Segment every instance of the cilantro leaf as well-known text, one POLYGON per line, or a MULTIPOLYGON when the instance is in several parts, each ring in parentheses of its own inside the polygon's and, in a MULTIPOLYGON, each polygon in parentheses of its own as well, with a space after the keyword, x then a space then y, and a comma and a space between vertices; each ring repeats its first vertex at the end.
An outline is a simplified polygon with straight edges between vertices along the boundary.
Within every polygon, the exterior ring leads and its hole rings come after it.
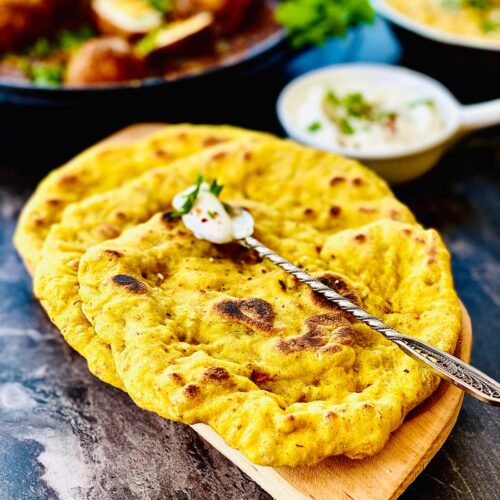
POLYGON ((348 115, 353 116, 359 118, 365 118, 369 119, 373 112, 373 105, 366 101, 362 93, 358 92, 348 94, 342 101, 342 103, 348 115))
POLYGON ((300 48, 309 45, 317 45, 321 44, 330 37, 346 35, 349 28, 360 24, 370 23, 374 22, 374 12, 369 0, 283 0, 277 7, 275 16, 277 20, 288 32, 291 44, 295 48, 300 48))
POLYGON ((73 30, 64 29, 58 32, 54 38, 50 39, 43 37, 38 38, 31 46, 26 49, 26 54, 32 57, 39 58, 45 58, 57 52, 68 52, 80 47, 84 43, 96 35, 94 28, 87 24, 85 24, 73 30))
POLYGON ((308 132, 313 133, 319 131, 322 127, 321 123, 316 121, 317 122, 312 122, 307 128, 308 132))
POLYGON ((37 58, 41 58, 49 56, 53 50, 50 43, 48 39, 44 37, 41 37, 36 40, 34 44, 30 47, 26 51, 29 56, 37 58))
POLYGON ((74 30, 63 30, 59 33, 55 42, 57 49, 61 50, 65 52, 78 48, 84 43, 92 38, 96 36, 96 32, 92 26, 86 24, 74 30))
POLYGON ((383 110, 378 112, 374 115, 373 120, 377 122, 381 122, 395 120, 398 118, 398 113, 391 111, 390 111, 383 110))
POLYGON ((217 183, 217 180, 214 179, 211 184, 209 188, 209 192, 215 196, 218 198, 224 186, 217 183))
POLYGON ((494 3, 490 0, 463 0, 463 4, 479 10, 487 10, 487 9, 492 7, 492 3, 494 3))
POLYGON ((355 130, 350 122, 347 118, 343 117, 339 121, 338 125, 342 134, 347 135, 353 135, 355 132, 355 130))
POLYGON ((481 27, 484 32, 488 32, 495 31, 500 25, 499 23, 496 23, 492 21, 489 19, 484 19, 481 25, 481 27))
POLYGON ((49 87, 59 86, 63 80, 65 70, 63 65, 59 64, 40 64, 36 64, 30 65, 28 71, 30 79, 35 85, 49 87))
POLYGON ((334 105, 339 105, 341 102, 339 98, 334 91, 330 89, 331 90, 328 90, 325 96, 325 98, 328 102, 329 104, 334 105))
POLYGON ((171 0, 148 0, 148 3, 154 8, 159 11, 163 13, 167 13, 168 12, 172 9, 171 0))
POLYGON ((205 178, 201 175, 198 175, 195 184, 195 188, 191 192, 186 195, 186 199, 180 210, 172 211, 165 214, 165 217, 169 220, 173 220, 181 217, 189 212, 193 206, 195 201, 198 196, 201 186, 205 178))
MULTIPOLYGON (((186 199, 180 210, 172 211, 165 214, 165 217, 169 220, 173 220, 181 217, 186 214, 192 209, 193 205, 199 194, 199 192, 204 181, 204 177, 200 174, 197 178, 195 182, 195 188, 186 195, 185 194, 186 199)), ((219 196, 224 186, 218 184, 215 178, 210 185, 208 191, 210 193, 217 197, 219 196)), ((209 214, 212 219, 217 215, 214 211, 213 216, 209 214)))

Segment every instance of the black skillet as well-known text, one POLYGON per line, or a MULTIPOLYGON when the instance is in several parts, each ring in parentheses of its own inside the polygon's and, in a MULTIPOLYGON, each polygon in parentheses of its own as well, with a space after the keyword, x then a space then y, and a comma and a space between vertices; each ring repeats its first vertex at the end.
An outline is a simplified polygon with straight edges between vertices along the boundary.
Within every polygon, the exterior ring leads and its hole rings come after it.
MULTIPOLYGON (((161 98, 172 101, 211 89, 228 87, 236 81, 245 79, 260 70, 273 65, 286 54, 284 30, 277 25, 266 29, 266 35, 242 51, 228 58, 214 63, 198 73, 181 75, 168 78, 160 77, 147 78, 140 81, 82 87, 42 87, 23 82, 0 81, 0 103, 7 103, 13 105, 52 107, 68 106, 73 107, 103 105, 107 107, 118 104, 131 102, 142 103, 161 98)), ((272 9, 276 5, 276 0, 266 0, 267 8, 272 9)))
MULTIPOLYGON (((131 83, 76 88, 66 87, 39 87, 24 83, 0 83, 0 164, 19 164, 41 174, 114 131, 133 123, 151 121, 160 122, 231 123, 252 128, 266 120, 270 130, 279 131, 274 115, 274 99, 282 85, 280 69, 283 63, 290 55, 284 30, 275 25, 256 43, 228 59, 220 61, 200 73, 184 75, 169 79, 157 77, 131 83)), ((265 0, 272 9, 277 0, 265 0)))

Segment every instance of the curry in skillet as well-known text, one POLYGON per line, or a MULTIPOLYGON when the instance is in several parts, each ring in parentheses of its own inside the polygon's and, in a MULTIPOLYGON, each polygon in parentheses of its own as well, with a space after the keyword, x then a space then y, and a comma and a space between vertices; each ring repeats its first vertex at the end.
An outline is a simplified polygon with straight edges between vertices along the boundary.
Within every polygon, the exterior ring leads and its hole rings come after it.
POLYGON ((61 85, 80 86, 134 81, 156 76, 171 79, 200 72, 241 59, 252 48, 277 34, 280 29, 273 19, 274 2, 261 0, 0 0, 0 81, 27 83, 44 86, 57 86, 61 85))

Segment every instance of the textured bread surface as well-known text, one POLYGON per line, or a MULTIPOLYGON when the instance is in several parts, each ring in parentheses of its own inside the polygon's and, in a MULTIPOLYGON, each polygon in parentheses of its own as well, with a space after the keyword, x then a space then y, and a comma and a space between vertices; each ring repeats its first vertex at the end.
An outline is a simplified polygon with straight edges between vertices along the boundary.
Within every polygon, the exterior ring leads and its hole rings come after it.
MULTIPOLYGON (((179 221, 171 223, 159 214, 146 224, 128 230, 119 238, 92 248, 81 261, 79 277, 84 311, 101 340, 110 345, 116 369, 128 393, 139 406, 183 423, 208 423, 230 444, 256 463, 275 466, 312 464, 328 456, 342 454, 358 459, 380 451, 392 433, 402 422, 405 414, 434 391, 440 379, 377 333, 313 294, 310 289, 265 260, 261 262, 245 249, 232 245, 218 247, 194 238, 179 221)), ((451 280, 448 254, 437 233, 399 222, 383 220, 328 236, 306 225, 281 220, 276 213, 250 206, 259 221, 257 237, 286 257, 300 265, 392 326, 451 352, 461 328, 459 304, 451 280)))
POLYGON ((113 144, 91 148, 61 167, 52 171, 40 184, 22 211, 14 238, 15 244, 28 269, 33 273, 38 261, 43 243, 53 225, 59 221, 65 208, 70 204, 81 201, 89 196, 115 188, 153 168, 164 165, 222 142, 249 135, 260 136, 266 135, 227 126, 181 125, 168 126, 144 139, 128 145, 117 145, 113 144))
POLYGON ((345 228, 356 227, 383 217, 413 221, 413 216, 406 207, 396 200, 385 183, 370 171, 353 161, 336 156, 301 147, 286 141, 253 137, 215 146, 206 151, 150 171, 118 188, 88 198, 67 208, 60 223, 53 226, 45 242, 34 278, 34 290, 51 319, 71 346, 87 359, 90 370, 101 379, 119 387, 123 385, 116 373, 108 346, 98 338, 82 312, 78 292, 77 271, 80 257, 90 247, 103 241, 117 237, 125 229, 146 221, 157 212, 169 209, 173 196, 193 182, 199 172, 224 184, 224 195, 243 199, 251 197, 280 211, 280 215, 297 222, 305 221, 307 225, 331 234, 345 228))
MULTIPOLYGON (((412 335, 452 352, 460 331, 460 311, 452 280, 448 253, 437 233, 420 228, 410 211, 396 199, 384 181, 357 162, 268 136, 230 127, 171 126, 138 144, 102 149, 112 155, 86 177, 98 148, 74 167, 84 187, 57 191, 57 175, 52 173, 35 195, 33 206, 48 207, 49 192, 64 195, 61 207, 45 213, 48 221, 45 232, 33 232, 34 292, 68 343, 87 359, 90 371, 103 380, 127 391, 138 405, 172 419, 188 423, 205 422, 254 462, 273 466, 311 464, 336 453, 359 459, 379 451, 410 409, 422 401, 437 387, 439 379, 372 330, 331 306, 282 271, 236 244, 217 246, 195 239, 179 220, 171 223, 165 217, 174 195, 191 184, 199 173, 224 185, 221 200, 248 208, 255 218, 257 238, 402 332, 412 335), (165 155, 160 166, 152 160, 160 150, 177 152, 165 155)), ((23 225, 36 211, 27 206, 17 234, 28 234, 23 225)))

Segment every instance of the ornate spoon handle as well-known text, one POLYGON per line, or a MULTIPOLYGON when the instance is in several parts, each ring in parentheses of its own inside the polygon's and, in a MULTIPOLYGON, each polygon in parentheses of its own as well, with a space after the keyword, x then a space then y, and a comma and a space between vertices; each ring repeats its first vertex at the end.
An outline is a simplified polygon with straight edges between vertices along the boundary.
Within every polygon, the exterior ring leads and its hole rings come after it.
POLYGON ((474 397, 486 403, 493 405, 500 405, 500 384, 483 373, 457 358, 426 343, 415 338, 403 335, 394 329, 385 325, 381 320, 371 315, 331 289, 282 257, 252 237, 248 237, 240 241, 243 245, 256 251, 261 257, 269 260, 334 303, 343 310, 350 313, 357 319, 363 322, 395 344, 407 354, 413 358, 426 364, 442 377, 474 397))

